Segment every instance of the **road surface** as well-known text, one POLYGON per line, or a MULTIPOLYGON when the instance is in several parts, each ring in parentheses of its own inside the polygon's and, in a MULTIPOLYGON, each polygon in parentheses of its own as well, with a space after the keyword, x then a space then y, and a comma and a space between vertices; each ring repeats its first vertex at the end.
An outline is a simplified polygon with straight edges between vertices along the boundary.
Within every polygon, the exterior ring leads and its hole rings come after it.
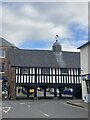
POLYGON ((5 118, 88 118, 88 112, 87 110, 82 108, 76 107, 66 104, 66 102, 67 100, 60 99, 56 100, 52 99, 50 100, 46 99, 48 100, 17 100, 11 101, 7 100, 2 102, 2 108, 0 108, 1 111, 2 109, 2 117, 5 118))

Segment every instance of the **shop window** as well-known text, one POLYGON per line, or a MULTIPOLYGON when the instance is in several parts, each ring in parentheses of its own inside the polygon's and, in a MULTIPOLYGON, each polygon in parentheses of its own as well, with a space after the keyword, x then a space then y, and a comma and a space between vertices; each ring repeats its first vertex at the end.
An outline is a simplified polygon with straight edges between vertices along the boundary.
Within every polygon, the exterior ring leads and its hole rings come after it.
POLYGON ((29 74, 29 68, 21 68, 21 74, 29 74))

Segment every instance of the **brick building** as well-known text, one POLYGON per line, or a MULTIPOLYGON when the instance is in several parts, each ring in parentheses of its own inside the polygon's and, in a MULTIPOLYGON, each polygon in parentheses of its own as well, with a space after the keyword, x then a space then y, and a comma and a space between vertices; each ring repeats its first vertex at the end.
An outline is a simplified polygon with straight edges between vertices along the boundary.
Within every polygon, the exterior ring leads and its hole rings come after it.
POLYGON ((15 46, 4 39, 2 38, 0 38, 0 81, 2 84, 2 90, 5 91, 3 90, 7 89, 7 84, 9 77, 9 55, 8 57, 9 53, 9 50, 14 49, 16 49, 16 46, 15 46))
MULTIPOLYGON (((59 91, 59 96, 61 96, 63 86, 64 87, 69 87, 73 88, 73 96, 76 97, 80 97, 81 95, 81 85, 80 66, 80 53, 78 52, 74 52, 62 51, 62 47, 58 41, 56 40, 52 47, 52 50, 32 50, 20 49, 9 43, 10 45, 5 50, 7 55, 4 61, 3 59, 2 65, 2 67, 5 60, 6 69, 5 68, 6 73, 5 71, 4 77, 6 77, 9 94, 11 97, 11 99, 16 99, 18 93, 17 91, 19 87, 22 87, 26 89, 27 93, 27 97, 29 97, 29 89, 32 88, 34 89, 34 97, 37 97, 37 88, 40 87, 44 89, 44 97, 46 97, 46 89, 49 87, 54 88, 54 96, 57 97, 57 88, 59 91)), ((6 41, 3 39, 2 39, 2 40, 6 41)), ((1 47, 3 48, 3 46, 1 47)))

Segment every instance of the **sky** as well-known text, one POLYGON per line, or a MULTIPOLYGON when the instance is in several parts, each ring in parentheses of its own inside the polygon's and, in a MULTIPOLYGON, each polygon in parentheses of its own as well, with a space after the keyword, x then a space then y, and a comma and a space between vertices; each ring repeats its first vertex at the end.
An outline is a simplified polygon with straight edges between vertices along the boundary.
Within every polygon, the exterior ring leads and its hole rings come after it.
POLYGON ((0 3, 0 21, 1 25, 0 30, 0 36, 1 36, 18 47, 20 48, 33 49, 45 49, 51 50, 52 48, 52 46, 55 41, 55 36, 58 35, 59 35, 58 41, 59 41, 62 46, 63 51, 79 51, 77 48, 88 40, 88 2, 4 2, 0 3))

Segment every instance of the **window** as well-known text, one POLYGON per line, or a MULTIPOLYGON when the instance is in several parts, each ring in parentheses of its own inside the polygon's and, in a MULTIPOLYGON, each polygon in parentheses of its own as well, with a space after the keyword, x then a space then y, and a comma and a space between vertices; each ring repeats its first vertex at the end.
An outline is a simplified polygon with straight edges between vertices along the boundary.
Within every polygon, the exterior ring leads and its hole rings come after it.
POLYGON ((4 63, 0 63, 0 72, 4 72, 4 63))
POLYGON ((64 69, 61 69, 62 74, 68 74, 69 73, 67 68, 62 68, 64 69))
POLYGON ((42 68, 42 74, 49 74, 49 68, 42 68))
POLYGON ((3 57, 5 57, 5 50, 0 49, 0 55, 1 59, 3 57))
POLYGON ((21 68, 21 74, 29 74, 29 68, 21 68))

